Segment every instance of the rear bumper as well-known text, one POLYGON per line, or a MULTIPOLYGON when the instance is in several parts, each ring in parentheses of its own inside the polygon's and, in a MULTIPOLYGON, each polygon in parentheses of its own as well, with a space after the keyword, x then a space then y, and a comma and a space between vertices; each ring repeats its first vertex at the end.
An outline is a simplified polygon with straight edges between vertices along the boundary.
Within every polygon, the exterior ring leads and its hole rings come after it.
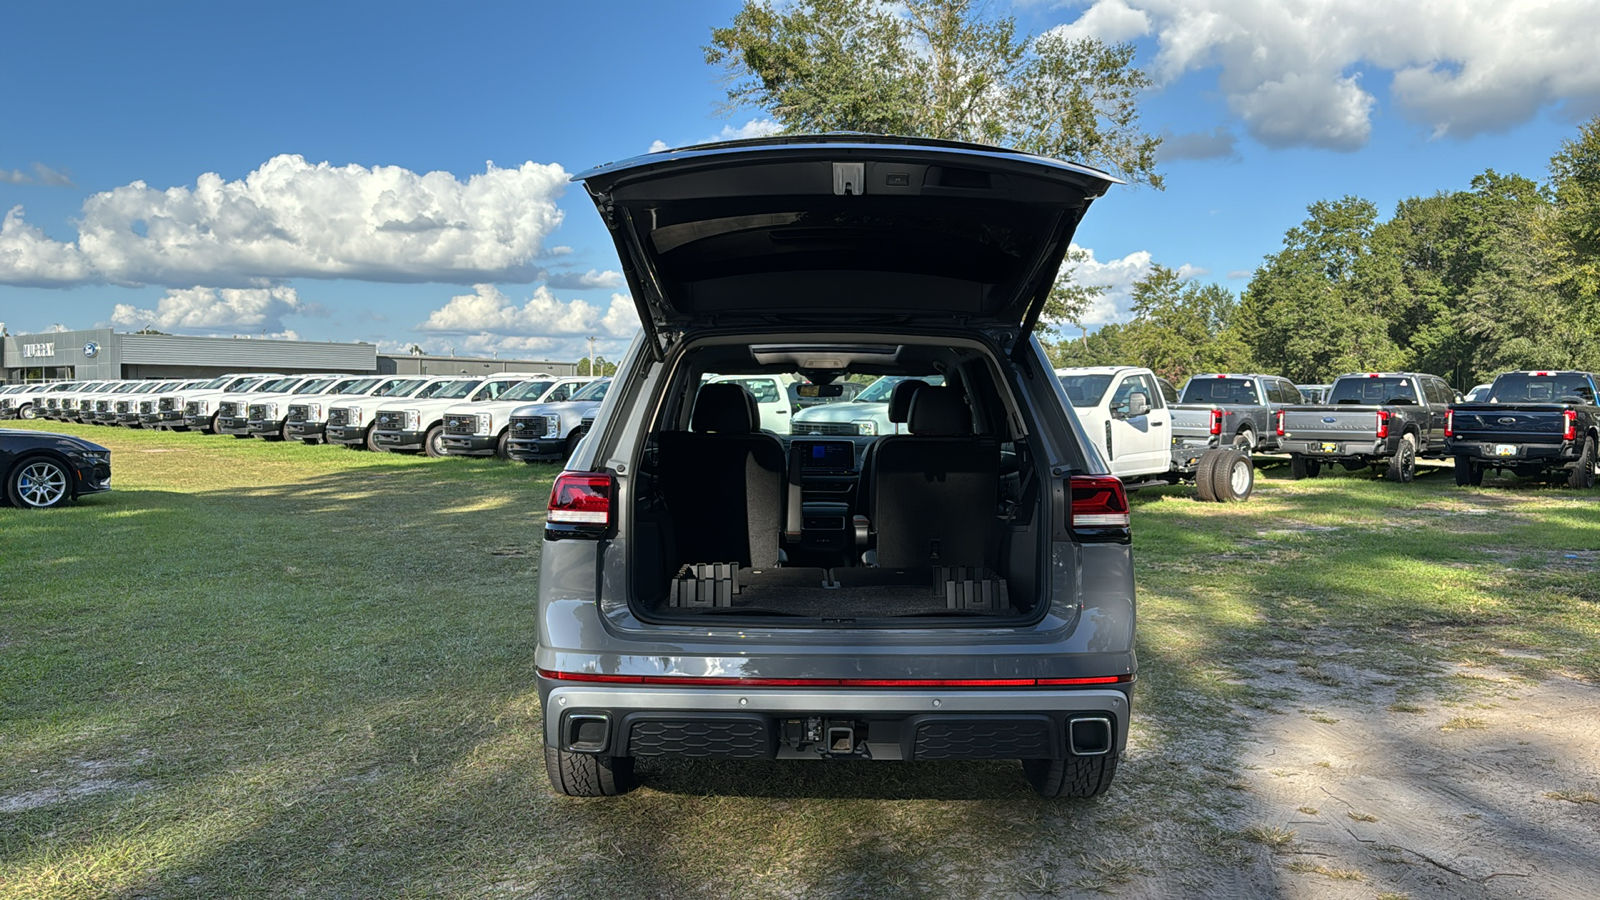
POLYGON ((1460 441, 1452 440, 1447 443, 1447 452, 1452 455, 1498 463, 1513 464, 1520 462, 1534 462, 1555 465, 1564 465, 1576 462, 1581 450, 1581 445, 1575 442, 1564 442, 1557 444, 1538 444, 1486 441, 1460 441), (1515 452, 1508 455, 1498 453, 1498 448, 1507 446, 1514 448, 1515 452))
POLYGON ((574 684, 539 676, 546 745, 613 756, 797 759, 828 757, 923 760, 1060 758, 1072 754, 1073 720, 1103 722, 1109 733, 1095 746, 1079 746, 1080 755, 1120 754, 1126 745, 1132 683, 1117 689, 1034 690, 768 689, 694 689, 574 684), (829 741, 829 734, 849 732, 852 740, 844 747, 829 741), (578 725, 589 722, 587 734, 578 725))
POLYGON ((1387 439, 1351 439, 1347 436, 1323 439, 1286 439, 1280 442, 1279 448, 1281 452, 1322 459, 1359 459, 1366 460, 1387 458, 1394 455, 1395 449, 1394 443, 1387 439))

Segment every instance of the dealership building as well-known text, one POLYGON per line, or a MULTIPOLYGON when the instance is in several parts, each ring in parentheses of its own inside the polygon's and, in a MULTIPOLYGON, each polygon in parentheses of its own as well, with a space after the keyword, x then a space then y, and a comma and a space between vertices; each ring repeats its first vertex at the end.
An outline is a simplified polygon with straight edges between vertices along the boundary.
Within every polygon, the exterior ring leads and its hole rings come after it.
POLYGON ((376 345, 365 343, 314 342, 252 338, 120 333, 109 328, 0 336, 0 383, 84 380, 199 378, 232 372, 263 371, 290 374, 317 372, 361 374, 485 374, 505 372, 545 372, 557 375, 576 374, 576 362, 378 354, 376 345))

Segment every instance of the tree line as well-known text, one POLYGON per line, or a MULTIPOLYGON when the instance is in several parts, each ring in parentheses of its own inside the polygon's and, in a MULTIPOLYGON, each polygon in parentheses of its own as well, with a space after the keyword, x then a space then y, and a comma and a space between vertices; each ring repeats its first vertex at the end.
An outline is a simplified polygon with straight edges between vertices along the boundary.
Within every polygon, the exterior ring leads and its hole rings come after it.
POLYGON ((1386 221, 1372 202, 1353 196, 1311 204, 1305 220, 1286 232, 1282 250, 1266 258, 1238 297, 1224 288, 1181 277, 1158 264, 1132 288, 1131 320, 1106 326, 1089 336, 1049 343, 1058 365, 1141 364, 1177 382, 1198 371, 1260 371, 1280 374, 1300 383, 1322 383, 1351 371, 1414 370, 1439 374, 1463 390, 1506 370, 1543 367, 1600 370, 1600 116, 1580 126, 1551 159, 1545 182, 1485 170, 1466 189, 1401 200, 1386 221))

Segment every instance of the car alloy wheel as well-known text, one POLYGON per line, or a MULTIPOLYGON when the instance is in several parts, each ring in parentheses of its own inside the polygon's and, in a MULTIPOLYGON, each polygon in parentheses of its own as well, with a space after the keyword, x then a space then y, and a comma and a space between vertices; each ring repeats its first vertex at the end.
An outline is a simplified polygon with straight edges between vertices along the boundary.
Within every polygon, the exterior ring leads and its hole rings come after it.
POLYGON ((13 499, 25 507, 41 509, 58 505, 66 499, 68 492, 68 476, 66 470, 59 464, 49 460, 36 460, 25 463, 17 474, 13 476, 12 491, 13 499))

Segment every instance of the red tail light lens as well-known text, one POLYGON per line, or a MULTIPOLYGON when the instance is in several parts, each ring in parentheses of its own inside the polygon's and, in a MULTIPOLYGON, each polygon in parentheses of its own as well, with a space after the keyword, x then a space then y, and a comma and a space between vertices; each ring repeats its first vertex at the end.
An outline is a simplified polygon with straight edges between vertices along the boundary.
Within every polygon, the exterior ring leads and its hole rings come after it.
POLYGON ((585 530, 603 530, 611 525, 613 478, 608 474, 563 472, 557 478, 552 488, 547 511, 547 522, 551 524, 583 526, 585 530))
POLYGON ((1128 535, 1130 524, 1130 512, 1123 484, 1118 478, 1107 476, 1072 476, 1069 481, 1070 501, 1069 526, 1080 538, 1121 539, 1128 535))
POLYGON ((1444 429, 1444 437, 1449 438, 1454 437, 1454 429, 1453 424, 1454 410, 1450 408, 1447 412, 1444 429))
POLYGON ((1285 436, 1285 412, 1279 411, 1275 417, 1275 434, 1280 437, 1285 436))
POLYGON ((1573 410, 1564 410, 1562 413, 1565 425, 1563 437, 1564 441, 1573 441, 1577 439, 1576 426, 1577 413, 1573 410))
POLYGON ((1222 410, 1215 408, 1211 410, 1210 435, 1220 435, 1222 431, 1223 419, 1224 414, 1222 410))
POLYGON ((1381 410, 1377 412, 1377 418, 1376 437, 1381 439, 1387 437, 1389 432, 1389 426, 1390 412, 1385 410, 1381 410))

